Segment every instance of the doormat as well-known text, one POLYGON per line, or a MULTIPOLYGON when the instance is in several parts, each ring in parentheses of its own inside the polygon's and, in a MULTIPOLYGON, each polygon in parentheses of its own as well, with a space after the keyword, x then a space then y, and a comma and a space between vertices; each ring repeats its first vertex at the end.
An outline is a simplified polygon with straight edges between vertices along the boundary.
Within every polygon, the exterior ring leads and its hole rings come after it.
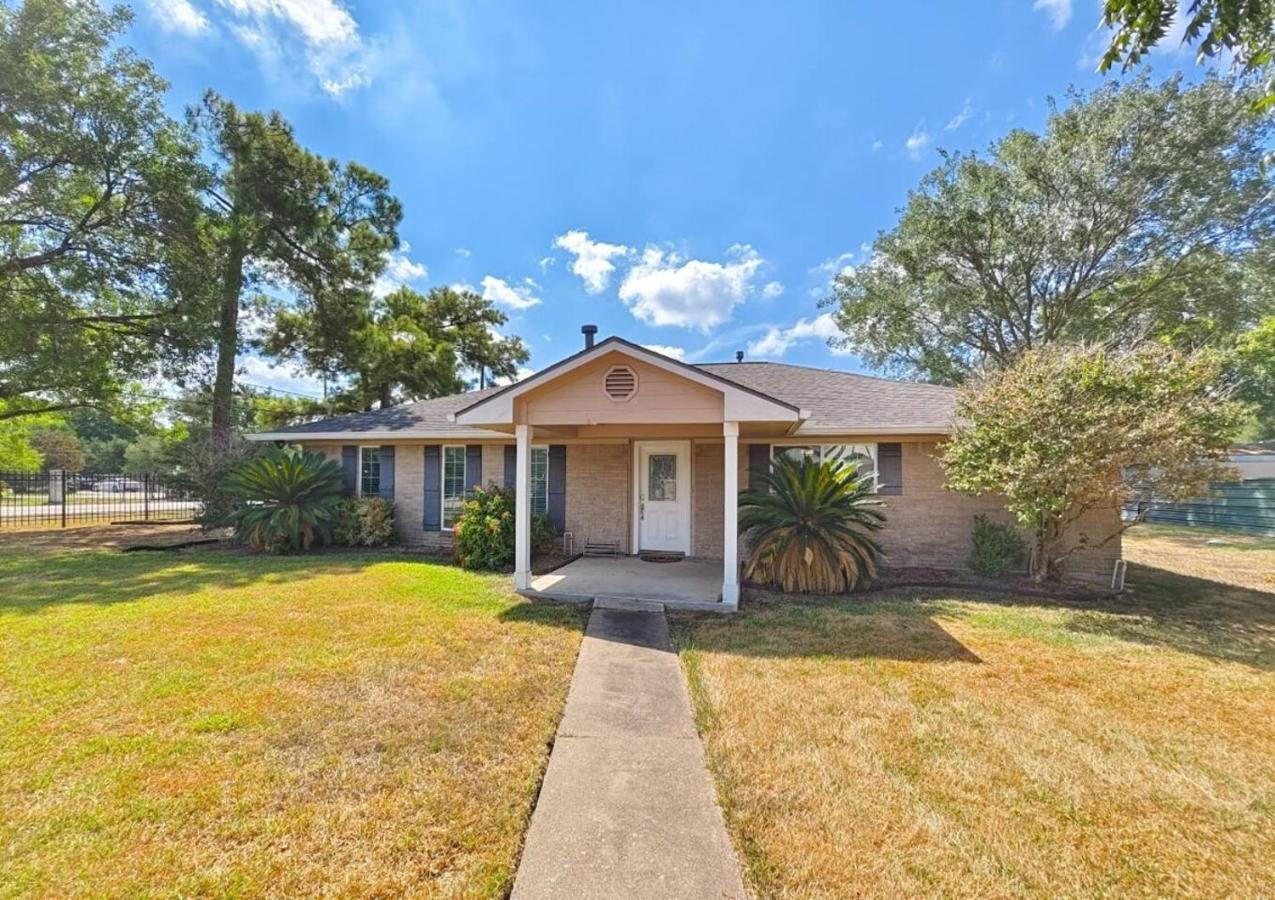
POLYGON ((682 561, 685 555, 680 552, 643 551, 639 554, 639 558, 645 562, 662 563, 669 563, 682 561))

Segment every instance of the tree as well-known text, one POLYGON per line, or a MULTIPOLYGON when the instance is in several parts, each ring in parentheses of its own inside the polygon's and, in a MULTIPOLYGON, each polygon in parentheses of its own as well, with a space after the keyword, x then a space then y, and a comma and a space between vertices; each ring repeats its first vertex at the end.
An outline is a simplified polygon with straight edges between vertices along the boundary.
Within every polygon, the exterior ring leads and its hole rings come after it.
POLYGON ((232 441, 235 362, 241 341, 239 315, 251 289, 269 287, 288 293, 301 313, 326 317, 329 307, 342 310, 364 291, 384 266, 385 254, 397 246, 397 227, 402 215, 400 203, 389 194, 387 179, 353 162, 343 165, 305 150, 297 142, 291 128, 277 112, 266 115, 244 112, 211 91, 189 115, 192 125, 206 138, 213 161, 209 197, 207 263, 215 274, 209 280, 217 308, 216 365, 211 412, 211 444, 214 452, 228 451, 232 441))
POLYGON ((97 4, 57 0, 27 0, 16 9, 0 3, 0 305, 5 313, 0 336, 0 417, 11 418, 113 400, 126 382, 188 359, 202 347, 206 316, 194 309, 180 288, 183 278, 176 249, 187 242, 199 205, 192 188, 201 172, 192 135, 163 112, 164 82, 129 49, 112 47, 132 16, 124 7, 105 12, 97 4))
POLYGON ((957 409, 958 430, 940 451, 949 489, 971 494, 996 494, 1005 497, 1007 508, 1034 538, 1033 575, 1040 580, 1057 574, 1063 561, 1085 546, 1100 546, 1121 532, 1094 541, 1072 528, 1087 512, 1118 509, 1139 495, 1174 501, 1207 494, 1211 483, 1228 477, 1227 450, 1249 411, 1222 391, 1223 369, 1221 354, 1207 350, 1186 354, 1164 346, 1149 345, 1124 353, 1089 347, 1050 347, 1026 352, 1007 368, 992 371, 960 391, 957 409))
MULTIPOLYGON (((1103 0, 1102 23, 1113 31, 1109 45, 1099 64, 1099 71, 1105 72, 1118 63, 1127 71, 1138 64, 1146 54, 1167 35, 1179 16, 1184 20, 1181 41, 1186 46, 1197 44, 1197 62, 1216 57, 1227 51, 1233 54, 1236 66, 1243 73, 1266 72, 1270 70, 1275 52, 1275 4, 1267 0, 1191 0, 1185 5, 1176 0, 1103 0)), ((1267 82, 1258 105, 1266 108, 1275 102, 1275 77, 1267 82)))
POLYGON ((882 549, 873 535, 884 527, 883 503, 875 496, 872 479, 861 476, 858 463, 832 456, 822 460, 780 456, 760 476, 761 486, 740 492, 738 528, 750 549, 745 569, 746 578, 790 592, 842 593, 875 577, 882 549))
POLYGON ((1238 398, 1252 405, 1254 415, 1249 427, 1250 436, 1256 440, 1275 440, 1275 314, 1264 319, 1256 328, 1239 337, 1233 359, 1233 372, 1238 398))
POLYGON ((1271 279, 1275 199, 1263 161, 1273 122, 1250 114, 1250 94, 1235 92, 1216 78, 1185 88, 1177 78, 1155 87, 1142 78, 1124 87, 1109 86, 1089 95, 1073 91, 1066 110, 1053 105, 1045 134, 1016 130, 993 145, 989 156, 951 155, 912 192, 895 228, 877 237, 870 262, 837 277, 833 298, 843 345, 861 353, 869 363, 944 383, 960 383, 984 364, 1007 365, 1021 352, 1060 341, 1091 342, 1122 349, 1165 336, 1184 348, 1222 342, 1260 315, 1251 280, 1271 279))
MULTIPOLYGON (((0 478, 7 473, 33 473, 39 471, 42 461, 40 454, 30 443, 30 431, 33 426, 54 424, 54 415, 44 415, 21 418, 0 418, 0 478)), ((0 480, 0 493, 4 492, 3 484, 0 480)), ((4 401, 0 399, 0 411, 4 406, 4 401)))
POLYGON ((49 427, 30 430, 29 440, 31 446, 42 456, 42 469, 46 471, 62 469, 71 472, 79 472, 84 468, 85 455, 79 443, 73 434, 64 428, 49 427))
POLYGON ((312 373, 349 377, 349 385, 333 399, 338 409, 384 408, 404 400, 438 397, 465 389, 461 370, 478 370, 495 378, 512 377, 529 355, 520 338, 498 336, 492 332, 507 321, 505 314, 475 292, 436 287, 423 295, 404 286, 381 299, 368 296, 362 310, 351 304, 333 307, 326 315, 308 315, 298 311, 280 310, 274 316, 275 330, 263 343, 264 350, 276 356, 291 356, 312 373))

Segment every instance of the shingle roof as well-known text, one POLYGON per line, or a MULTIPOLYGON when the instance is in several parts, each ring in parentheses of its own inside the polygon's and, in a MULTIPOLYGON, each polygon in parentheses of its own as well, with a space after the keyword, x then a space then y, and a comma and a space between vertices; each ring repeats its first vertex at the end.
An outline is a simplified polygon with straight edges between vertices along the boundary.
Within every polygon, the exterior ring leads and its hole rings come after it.
MULTIPOLYGON (((695 368, 810 412, 798 432, 836 432, 946 430, 954 416, 955 392, 950 388, 918 383, 894 381, 865 375, 770 362, 706 363, 695 368)), ((404 432, 427 433, 431 436, 484 436, 496 434, 451 422, 450 415, 498 391, 500 387, 411 403, 380 410, 343 415, 273 431, 269 434, 340 434, 355 433, 380 434, 404 432)))
POLYGON ((699 368, 800 407, 811 414, 798 431, 822 431, 845 429, 850 431, 931 428, 941 431, 951 426, 955 409, 955 391, 951 388, 921 383, 897 381, 853 373, 771 362, 707 363, 699 368))

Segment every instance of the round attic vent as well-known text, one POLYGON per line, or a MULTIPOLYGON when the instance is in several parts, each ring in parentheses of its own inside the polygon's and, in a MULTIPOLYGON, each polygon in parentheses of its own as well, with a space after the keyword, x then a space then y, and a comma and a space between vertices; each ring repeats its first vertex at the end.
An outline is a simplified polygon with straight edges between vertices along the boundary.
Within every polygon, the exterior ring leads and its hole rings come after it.
POLYGON ((620 402, 627 401, 635 395, 637 390, 637 375, 629 366, 619 365, 611 368, 605 373, 603 385, 605 392, 610 399, 620 402))

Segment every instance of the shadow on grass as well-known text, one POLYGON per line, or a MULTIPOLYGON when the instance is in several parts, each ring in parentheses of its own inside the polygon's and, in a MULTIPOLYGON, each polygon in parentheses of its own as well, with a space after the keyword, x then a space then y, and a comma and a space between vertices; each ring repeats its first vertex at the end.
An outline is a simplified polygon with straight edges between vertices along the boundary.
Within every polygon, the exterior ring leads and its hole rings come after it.
POLYGON ((1169 649, 1219 661, 1234 662, 1265 671, 1275 670, 1275 594, 1130 564, 1127 594, 1100 599, 1054 599, 983 594, 957 588, 899 589, 882 593, 834 597, 786 598, 746 604, 738 615, 717 619, 689 614, 670 615, 679 646, 747 656, 844 659, 874 658, 905 661, 980 662, 979 657, 942 627, 941 619, 984 619, 983 624, 1043 640, 1069 642, 1092 636, 1169 649), (1023 614, 987 619, 983 614, 998 608, 1023 614), (1032 610, 1065 614, 1060 617, 1033 615, 1032 610))
POLYGON ((125 554, 117 552, 67 552, 32 556, 8 552, 0 555, 0 611, 35 613, 60 604, 86 604, 109 605, 140 600, 162 593, 195 593, 212 587, 231 589, 270 584, 290 583, 323 576, 356 572, 376 563, 404 559, 402 555, 374 554, 301 554, 290 556, 253 555, 236 549, 211 548, 141 554, 125 554))
POLYGON ((870 595, 859 597, 816 597, 760 604, 729 617, 687 613, 669 614, 678 647, 765 658, 850 659, 876 659, 916 662, 946 662, 978 664, 983 661, 932 617, 937 609, 910 598, 887 595, 870 595))
POLYGON ((1275 670, 1275 594, 1180 574, 1144 565, 1129 564, 1126 594, 1090 604, 1074 604, 1080 608, 1068 627, 1077 633, 1108 636, 1149 646, 1162 646, 1216 660, 1237 662, 1266 671, 1275 670))

